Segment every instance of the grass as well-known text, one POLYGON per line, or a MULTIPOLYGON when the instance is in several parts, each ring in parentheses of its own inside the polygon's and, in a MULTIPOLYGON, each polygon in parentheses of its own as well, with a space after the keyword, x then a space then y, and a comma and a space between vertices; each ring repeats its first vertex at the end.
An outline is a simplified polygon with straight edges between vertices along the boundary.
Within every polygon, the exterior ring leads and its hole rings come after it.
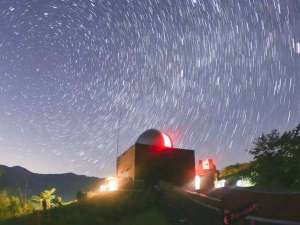
POLYGON ((23 217, 11 219, 0 223, 2 225, 95 225, 141 225, 143 224, 148 225, 168 225, 170 224, 164 214, 159 209, 157 206, 156 198, 155 194, 148 192, 114 192, 116 193, 103 194, 78 203, 74 203, 58 208, 51 209, 45 212, 41 211, 23 217))

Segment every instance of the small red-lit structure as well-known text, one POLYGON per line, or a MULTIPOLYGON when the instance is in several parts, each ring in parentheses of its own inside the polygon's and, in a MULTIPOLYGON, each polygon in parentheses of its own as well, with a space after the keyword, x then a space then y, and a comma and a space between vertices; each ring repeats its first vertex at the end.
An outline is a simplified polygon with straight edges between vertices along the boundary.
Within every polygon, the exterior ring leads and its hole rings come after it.
POLYGON ((214 188, 214 184, 216 175, 216 167, 214 161, 211 159, 208 159, 204 160, 199 160, 196 170, 196 174, 200 177, 199 180, 201 180, 199 187, 199 191, 202 192, 206 193, 210 191, 214 188))
POLYGON ((199 160, 198 167, 198 173, 196 173, 200 176, 204 176, 208 174, 212 171, 216 171, 216 167, 213 160, 211 159, 207 159, 205 160, 199 160))

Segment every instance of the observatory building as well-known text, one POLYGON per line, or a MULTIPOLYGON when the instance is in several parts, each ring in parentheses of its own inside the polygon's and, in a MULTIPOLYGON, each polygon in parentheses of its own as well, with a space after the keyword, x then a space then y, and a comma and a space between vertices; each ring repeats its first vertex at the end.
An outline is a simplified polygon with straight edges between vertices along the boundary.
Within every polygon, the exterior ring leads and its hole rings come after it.
POLYGON ((161 180, 163 180, 179 186, 188 186, 193 185, 195 174, 195 158, 193 150, 182 149, 174 148, 170 137, 166 134, 154 129, 151 129, 146 131, 138 137, 137 142, 117 158, 117 176, 121 178, 130 178, 134 181, 143 180, 146 186, 155 184, 161 180))

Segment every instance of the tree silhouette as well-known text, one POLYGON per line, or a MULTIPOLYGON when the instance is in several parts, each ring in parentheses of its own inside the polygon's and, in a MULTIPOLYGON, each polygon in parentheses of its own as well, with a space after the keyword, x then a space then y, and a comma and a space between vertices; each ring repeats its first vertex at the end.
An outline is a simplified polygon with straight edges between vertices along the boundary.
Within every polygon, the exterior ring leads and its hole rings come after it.
POLYGON ((257 138, 254 143, 255 147, 248 152, 254 156, 252 179, 255 183, 260 186, 271 186, 298 189, 300 188, 300 124, 294 129, 280 134, 278 130, 274 130, 269 134, 264 134, 257 138))

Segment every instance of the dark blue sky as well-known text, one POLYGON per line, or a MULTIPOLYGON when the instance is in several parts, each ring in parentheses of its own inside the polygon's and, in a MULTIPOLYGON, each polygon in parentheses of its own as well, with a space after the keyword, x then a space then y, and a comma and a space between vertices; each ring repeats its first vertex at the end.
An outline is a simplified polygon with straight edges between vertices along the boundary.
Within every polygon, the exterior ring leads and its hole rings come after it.
POLYGON ((198 158, 213 157, 217 162, 219 168, 235 162, 243 162, 252 158, 244 150, 251 148, 253 140, 262 133, 276 128, 283 130, 295 127, 300 121, 300 0, 263 1, 191 0, 125 0, 119 1, 109 0, 46 0, 0 0, 0 164, 20 165, 36 172, 48 173, 69 172, 99 176, 111 175, 115 173, 117 121, 120 116, 120 151, 127 149, 143 131, 149 128, 157 128, 171 135, 176 147, 196 149, 198 158))

